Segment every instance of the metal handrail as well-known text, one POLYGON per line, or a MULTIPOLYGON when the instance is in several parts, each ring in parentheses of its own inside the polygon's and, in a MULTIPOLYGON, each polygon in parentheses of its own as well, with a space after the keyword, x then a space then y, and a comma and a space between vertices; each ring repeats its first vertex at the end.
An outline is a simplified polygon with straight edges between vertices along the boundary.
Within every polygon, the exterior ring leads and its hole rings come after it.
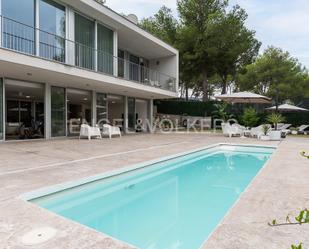
POLYGON ((121 62, 124 68, 122 68, 124 75, 119 74, 115 76, 139 83, 176 92, 176 78, 155 70, 116 56, 112 54, 78 42, 70 40, 66 38, 31 26, 9 18, 0 15, 1 27, 1 38, 0 45, 5 48, 23 53, 58 62, 97 72, 114 76, 115 68, 113 67, 119 67, 119 62, 121 62), (33 30, 33 34, 31 38, 32 30, 29 37, 29 30, 27 29, 33 30), (46 35, 45 39, 40 38, 46 35))

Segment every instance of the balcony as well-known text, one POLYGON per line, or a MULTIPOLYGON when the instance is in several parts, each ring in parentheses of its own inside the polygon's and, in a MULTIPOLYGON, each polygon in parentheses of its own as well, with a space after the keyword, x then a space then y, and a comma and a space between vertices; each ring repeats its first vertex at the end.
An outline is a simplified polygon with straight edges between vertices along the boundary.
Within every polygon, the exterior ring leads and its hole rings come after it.
POLYGON ((176 79, 170 76, 152 69, 115 56, 105 52, 65 38, 27 25, 0 15, 1 33, 0 47, 21 53, 68 65, 123 79, 143 85, 174 92, 176 92, 176 79))

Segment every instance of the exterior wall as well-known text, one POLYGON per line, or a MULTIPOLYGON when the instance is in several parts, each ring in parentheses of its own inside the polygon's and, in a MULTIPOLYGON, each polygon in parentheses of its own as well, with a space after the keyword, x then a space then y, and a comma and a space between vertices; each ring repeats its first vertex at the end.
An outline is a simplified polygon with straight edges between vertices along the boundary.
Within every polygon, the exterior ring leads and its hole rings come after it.
POLYGON ((163 73, 167 75, 169 75, 177 79, 176 80, 177 87, 178 89, 179 81, 179 57, 178 53, 176 54, 178 55, 161 58, 159 58, 154 60, 150 60, 150 68, 163 73))
MULTIPOLYGON (((113 39, 113 49, 112 54, 107 55, 112 57, 113 71, 110 76, 118 77, 118 58, 118 43, 125 39, 129 42, 124 43, 135 51, 128 50, 130 53, 149 60, 150 57, 156 57, 162 60, 162 66, 153 67, 165 75, 158 77, 159 81, 168 77, 175 77, 178 84, 178 52, 168 45, 133 24, 125 18, 92 0, 90 1, 74 1, 74 5, 70 0, 63 0, 58 2, 65 7, 66 17, 66 23, 65 44, 65 61, 61 61, 61 63, 75 67, 76 46, 81 46, 76 44, 75 37, 75 13, 83 15, 95 21, 95 30, 97 30, 98 23, 105 26, 114 32, 113 39), (159 54, 164 54, 165 56, 158 57, 159 54), (174 56, 166 57, 169 53, 174 56), (84 9, 82 4, 86 4, 84 9)), ((36 34, 34 40, 36 53, 28 57, 35 56, 40 57, 40 34, 45 31, 39 30, 40 26, 39 22, 40 18, 39 13, 39 1, 35 1, 35 32, 36 34)), ((149 85, 155 93, 157 89, 155 87, 176 93, 176 87, 166 87, 165 84, 153 84, 153 80, 146 82, 139 82, 145 85, 149 85)), ((98 53, 97 39, 94 39, 94 51, 91 51, 96 59, 91 70, 97 71, 98 53)), ((17 37, 18 42, 24 41, 24 37, 17 37)), ((175 94, 169 93, 167 97, 175 97, 175 94)), ((6 61, 1 55, 2 51, 0 51, 0 60, 6 61)), ((23 24, 19 23, 18 29, 23 28, 23 24)), ((22 65, 22 60, 18 62, 22 65)), ((94 36, 97 37, 97 31, 94 36)), ((86 77, 86 71, 83 77, 86 77)), ((130 59, 126 56, 126 60, 130 59)), ((53 62, 60 62, 53 60, 53 62)))
MULTIPOLYGON (((96 125, 96 92, 102 93, 119 95, 124 96, 124 130, 127 131, 128 125, 128 97, 138 98, 146 100, 145 107, 137 105, 136 109, 142 110, 142 117, 147 116, 151 123, 153 110, 152 103, 152 99, 168 98, 177 96, 178 78, 178 51, 162 41, 143 30, 122 16, 92 0, 60 0, 55 1, 65 7, 66 30, 64 40, 65 60, 59 61, 55 59, 42 58, 40 51, 40 32, 39 0, 35 0, 35 26, 33 29, 35 33, 34 46, 35 53, 27 54, 24 52, 5 47, 2 37, 3 20, 0 0, 0 76, 4 77, 3 84, 3 133, 5 137, 5 122, 6 118, 5 109, 6 104, 5 97, 5 78, 10 79, 15 79, 23 81, 43 83, 45 86, 44 109, 45 107, 45 135, 46 139, 51 139, 51 87, 73 88, 92 91, 92 120, 91 125, 96 125), (92 19, 95 23, 95 31, 97 31, 97 24, 103 25, 113 31, 113 50, 110 55, 112 58, 113 71, 108 74, 97 71, 98 67, 98 43, 96 38, 94 42, 95 58, 94 66, 93 70, 76 66, 76 62, 75 58, 77 57, 75 35, 75 12, 92 19), (174 76, 176 83, 176 87, 166 87, 166 84, 153 84, 153 80, 149 80, 141 82, 135 82, 129 79, 125 79, 118 77, 118 50, 119 44, 125 44, 125 66, 124 71, 127 76, 130 69, 129 53, 136 55, 149 61, 149 68, 160 72, 170 78, 174 76)), ((164 81, 168 80, 163 75, 164 81)), ((97 39, 97 32, 95 32, 95 36, 97 39)), ((25 38, 20 37, 21 40, 25 38)))
POLYGON ((169 57, 154 59, 156 60, 150 60, 150 68, 168 75, 170 75, 176 78, 177 76, 178 69, 176 65, 177 65, 177 56, 169 56, 169 57))

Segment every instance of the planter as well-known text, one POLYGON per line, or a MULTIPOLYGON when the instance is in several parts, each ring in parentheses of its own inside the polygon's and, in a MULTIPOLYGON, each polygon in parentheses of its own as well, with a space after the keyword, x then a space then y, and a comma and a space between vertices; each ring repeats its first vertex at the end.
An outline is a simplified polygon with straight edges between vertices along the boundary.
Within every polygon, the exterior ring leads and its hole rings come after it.
POLYGON ((290 134, 294 135, 298 135, 298 131, 294 130, 290 132, 292 133, 290 134))
POLYGON ((266 135, 262 135, 261 137, 260 135, 260 140, 265 141, 270 141, 270 136, 266 135))
POLYGON ((281 140, 281 131, 271 131, 269 135, 270 136, 270 140, 273 141, 277 141, 281 140))

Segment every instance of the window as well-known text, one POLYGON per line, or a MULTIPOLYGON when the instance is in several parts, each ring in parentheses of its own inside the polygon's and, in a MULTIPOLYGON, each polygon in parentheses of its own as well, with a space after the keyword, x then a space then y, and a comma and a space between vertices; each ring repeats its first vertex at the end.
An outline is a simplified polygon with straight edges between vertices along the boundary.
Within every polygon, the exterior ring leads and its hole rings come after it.
POLYGON ((119 49, 118 52, 118 77, 120 77, 124 78, 125 74, 125 66, 124 68, 125 64, 124 57, 125 53, 124 51, 119 49))
POLYGON ((62 6, 49 0, 40 0, 40 22, 39 20, 40 28, 40 56, 45 58, 62 62, 65 62, 65 32, 66 34, 65 25, 65 8, 62 6))
POLYGON ((135 103, 135 98, 133 98, 129 97, 128 100, 128 127, 130 131, 134 131, 135 129, 136 120, 135 103))
POLYGON ((140 72, 139 67, 140 69, 139 62, 139 57, 132 55, 130 55, 130 80, 137 81, 139 81, 139 70, 140 72))
POLYGON ((66 136, 66 102, 65 89, 60 87, 51 87, 51 133, 52 137, 66 136))
POLYGON ((98 71, 112 75, 113 73, 113 52, 114 48, 113 39, 113 31, 99 24, 98 23, 97 30, 97 36, 98 56, 98 71))
POLYGON ((94 60, 95 56, 94 41, 94 22, 78 14, 75 14, 75 43, 76 41, 75 48, 75 60, 76 66, 77 66, 94 70, 94 60))
POLYGON ((35 28, 34 30, 35 22, 35 13, 34 0, 2 0, 3 30, 3 46, 7 48, 30 54, 35 54, 35 28))
POLYGON ((96 95, 97 101, 97 122, 100 126, 106 123, 107 121, 108 116, 107 115, 107 95, 102 93, 97 93, 97 97, 96 95))

